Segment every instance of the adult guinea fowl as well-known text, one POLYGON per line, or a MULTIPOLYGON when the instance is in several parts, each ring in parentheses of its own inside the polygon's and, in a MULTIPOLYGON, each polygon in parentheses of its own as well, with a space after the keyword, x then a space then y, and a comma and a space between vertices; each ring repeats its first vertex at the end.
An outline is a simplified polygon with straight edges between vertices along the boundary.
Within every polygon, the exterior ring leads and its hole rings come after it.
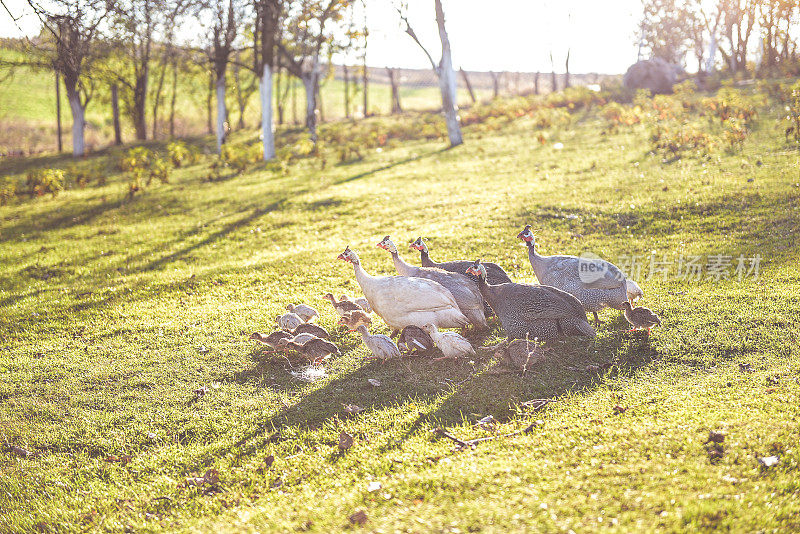
MULTIPOLYGON (((439 263, 432 260, 429 256, 429 251, 427 245, 420 236, 408 247, 420 251, 421 263, 423 267, 427 267, 438 268, 447 271, 462 274, 474 263, 470 260, 457 260, 439 263)), ((487 272, 487 282, 490 284, 511 283, 512 281, 504 269, 495 263, 489 262, 484 262, 483 264, 487 272)))
POLYGON ((510 283, 491 285, 486 282, 487 272, 478 259, 467 269, 467 273, 476 276, 483 298, 489 302, 500 321, 509 339, 537 339, 541 341, 549 341, 561 339, 565 336, 580 336, 595 337, 595 331, 589 324, 580 302, 570 294, 550 286, 510 283))
POLYGON ((466 316, 470 323, 479 328, 488 328, 483 306, 483 299, 475 281, 461 273, 454 273, 435 268, 413 266, 404 261, 400 256, 395 245, 388 235, 376 245, 390 253, 397 273, 402 276, 423 278, 435 281, 443 286, 452 293, 462 313, 466 316))
POLYGON ((431 280, 414 277, 392 276, 383 277, 370 275, 364 270, 356 253, 347 247, 337 258, 353 264, 356 280, 375 313, 381 317, 396 332, 409 325, 423 326, 428 323, 432 323, 443 328, 458 328, 466 325, 468 320, 459 309, 453 295, 443 286, 431 280))
POLYGON ((597 258, 582 258, 566 255, 542 256, 536 252, 535 237, 531 231, 531 225, 526 225, 517 237, 526 243, 530 262, 540 284, 551 286, 567 292, 578 298, 586 312, 592 312, 595 321, 599 322, 597 312, 606 307, 621 310, 625 302, 629 301, 629 294, 633 298, 642 296, 641 288, 634 282, 626 278, 619 268, 607 261, 597 258))

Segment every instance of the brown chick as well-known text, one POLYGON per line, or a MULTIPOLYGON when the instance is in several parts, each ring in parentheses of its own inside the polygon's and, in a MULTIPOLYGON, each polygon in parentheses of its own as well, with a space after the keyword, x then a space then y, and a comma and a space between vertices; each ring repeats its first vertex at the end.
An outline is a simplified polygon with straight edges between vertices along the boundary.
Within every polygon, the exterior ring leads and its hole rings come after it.
POLYGON ((657 325, 660 326, 661 322, 660 318, 652 311, 648 308, 642 306, 634 307, 627 300, 623 305, 624 315, 626 319, 633 327, 630 331, 643 328, 647 329, 648 335, 652 327, 657 325))
POLYGON ((367 313, 359 308, 359 309, 345 313, 340 319, 338 323, 348 328, 349 331, 356 331, 361 324, 368 327, 372 325, 372 319, 367 313))

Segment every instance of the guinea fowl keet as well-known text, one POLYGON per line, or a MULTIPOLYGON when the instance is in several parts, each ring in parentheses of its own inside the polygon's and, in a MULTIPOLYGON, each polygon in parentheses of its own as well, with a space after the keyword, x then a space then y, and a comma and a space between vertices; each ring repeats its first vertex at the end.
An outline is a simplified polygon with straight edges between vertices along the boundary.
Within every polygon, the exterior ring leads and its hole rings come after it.
POLYGON ((347 327, 349 331, 355 331, 360 324, 366 325, 368 327, 372 325, 372 319, 364 310, 357 310, 356 311, 348 312, 339 319, 338 324, 347 327))
POLYGON ((279 327, 284 330, 292 331, 305 322, 300 316, 294 313, 289 312, 280 316, 276 317, 276 321, 279 327))
POLYGON ((483 299, 474 281, 462 273, 454 273, 435 268, 417 267, 409 264, 402 259, 390 237, 386 236, 377 246, 386 250, 391 254, 396 271, 402 276, 415 277, 429 279, 442 285, 453 295, 461 312, 466 316, 470 323, 479 328, 488 328, 483 306, 483 299))
POLYGON ((364 294, 375 312, 393 329, 398 332, 407 325, 421 326, 430 322, 444 328, 457 328, 465 326, 469 321, 461 312, 452 294, 441 285, 431 280, 415 277, 393 276, 371 276, 364 270, 356 253, 347 247, 337 258, 353 265, 356 279, 364 294))
POLYGON ((618 267, 607 261, 597 258, 590 258, 565 255, 543 256, 537 253, 535 239, 529 224, 516 236, 525 242, 528 250, 529 260, 540 284, 551 286, 567 292, 576 297, 581 303, 586 312, 592 312, 596 322, 600 322, 596 312, 608 307, 621 310, 624 304, 629 298, 629 294, 635 297, 642 296, 641 288, 634 282, 627 279, 618 267))
POLYGON ((353 311, 364 310, 359 305, 352 301, 346 300, 341 300, 337 301, 332 293, 327 293, 323 298, 330 301, 335 311, 341 318, 345 313, 353 311))
POLYGON ((640 306, 634 308, 629 302, 625 302, 623 306, 624 314, 625 318, 633 327, 631 331, 637 329, 647 329, 648 335, 651 328, 657 325, 661 327, 661 320, 653 311, 648 308, 640 306))
POLYGON ((338 347, 332 343, 322 339, 317 338, 306 341, 303 345, 294 341, 289 341, 286 346, 287 350, 293 350, 299 353, 305 357, 311 362, 316 364, 321 362, 333 354, 340 354, 338 347))
POLYGON ((366 313, 372 313, 372 309, 367 299, 363 297, 352 297, 345 295, 341 295, 338 299, 353 302, 362 308, 366 313))
POLYGON ((254 332, 249 339, 254 340, 266 345, 275 350, 282 350, 286 342, 293 337, 293 334, 282 330, 277 330, 267 335, 258 332, 254 332))
POLYGON ((300 335, 298 334, 308 333, 320 338, 325 339, 329 339, 330 335, 326 329, 318 325, 311 323, 303 323, 293 330, 292 333, 295 336, 300 335))
POLYGON ((434 361, 445 359, 455 359, 462 356, 466 356, 475 355, 475 350, 467 339, 455 332, 439 332, 435 325, 431 324, 427 324, 422 327, 429 335, 434 343, 441 351, 443 355, 441 358, 435 358, 434 361))
POLYGON ((426 352, 433 349, 435 345, 429 334, 419 327, 413 325, 409 325, 402 330, 398 339, 398 348, 405 354, 416 354, 426 352))
POLYGON ((510 283, 491 285, 486 282, 486 270, 478 259, 466 272, 476 277, 483 298, 490 304, 500 321, 509 339, 537 339, 541 341, 558 340, 570 335, 594 337, 596 332, 589 324, 580 301, 568 293, 551 286, 510 283))
POLYGON ((309 322, 316 318, 320 317, 318 311, 314 308, 305 304, 293 305, 295 304, 289 304, 285 307, 288 311, 296 314, 305 322, 309 322))

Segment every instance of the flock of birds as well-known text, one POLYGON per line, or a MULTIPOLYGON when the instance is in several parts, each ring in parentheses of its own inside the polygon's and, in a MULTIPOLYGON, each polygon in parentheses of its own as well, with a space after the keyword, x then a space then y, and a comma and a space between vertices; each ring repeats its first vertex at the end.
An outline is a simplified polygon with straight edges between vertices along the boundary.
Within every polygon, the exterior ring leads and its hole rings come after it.
MULTIPOLYGON (((590 311, 599 323, 597 312, 607 307, 621 310, 633 329, 649 329, 662 323, 660 318, 648 308, 631 304, 644 294, 639 286, 609 261, 565 255, 544 256, 537 253, 532 227, 528 225, 516 236, 526 244, 530 262, 539 284, 514 283, 500 265, 488 262, 461 260, 439 263, 432 260, 425 242, 419 237, 409 247, 420 252, 421 266, 410 265, 401 256, 388 235, 376 245, 390 253, 397 276, 372 276, 365 271, 356 252, 347 247, 337 258, 351 264, 364 297, 355 298, 341 295, 338 300, 330 293, 325 295, 339 317, 339 323, 351 332, 358 332, 375 359, 385 360, 411 354, 423 354, 436 347, 441 351, 443 359, 475 355, 475 349, 465 337, 453 331, 440 331, 439 328, 489 329, 487 317, 496 316, 507 336, 509 356, 512 362, 527 362, 540 348, 539 344, 563 339, 570 336, 593 337, 597 334, 586 317, 590 311), (371 313, 378 315, 393 330, 390 336, 369 333, 372 322, 371 313)), ((288 304, 286 313, 276 318, 278 329, 268 335, 256 332, 249 337, 272 348, 267 353, 287 353, 294 350, 314 365, 339 352, 328 331, 313 322, 320 315, 317 310, 305 304, 288 304)))

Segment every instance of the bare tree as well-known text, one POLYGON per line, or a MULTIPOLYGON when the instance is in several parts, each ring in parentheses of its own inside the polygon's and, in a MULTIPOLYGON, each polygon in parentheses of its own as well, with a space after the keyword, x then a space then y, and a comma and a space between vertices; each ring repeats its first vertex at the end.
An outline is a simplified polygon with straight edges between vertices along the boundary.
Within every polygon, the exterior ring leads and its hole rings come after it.
POLYGON ((35 67, 53 69, 63 81, 73 118, 72 133, 73 156, 77 157, 85 155, 85 111, 92 97, 94 89, 94 80, 89 75, 93 65, 102 57, 102 48, 98 43, 99 28, 108 15, 113 3, 106 0, 52 0, 47 3, 46 7, 32 0, 28 0, 28 5, 39 19, 43 27, 43 36, 33 41, 27 41, 29 58, 19 62, 35 67))
POLYGON ((406 28, 406 33, 414 40, 427 56, 438 79, 442 98, 442 104, 451 148, 463 143, 463 139, 457 109, 456 81, 452 61, 450 42, 445 26, 445 19, 441 0, 434 0, 435 16, 442 48, 442 55, 438 65, 429 52, 422 44, 411 26, 406 14, 406 10, 402 6, 397 9, 406 28))
POLYGON ((261 108, 261 119, 263 154, 264 162, 275 158, 275 148, 272 104, 273 100, 273 72, 276 56, 276 44, 280 38, 281 32, 280 22, 285 12, 284 0, 253 0, 253 6, 255 17, 252 45, 253 49, 253 64, 252 69, 259 82, 259 89, 261 108))
POLYGON ((226 87, 227 79, 226 74, 231 55, 234 51, 234 46, 238 31, 243 15, 243 6, 234 0, 213 0, 208 6, 212 19, 210 44, 208 55, 215 78, 215 86, 217 113, 216 127, 217 151, 221 152, 222 146, 226 140, 228 124, 228 113, 226 105, 226 87))

